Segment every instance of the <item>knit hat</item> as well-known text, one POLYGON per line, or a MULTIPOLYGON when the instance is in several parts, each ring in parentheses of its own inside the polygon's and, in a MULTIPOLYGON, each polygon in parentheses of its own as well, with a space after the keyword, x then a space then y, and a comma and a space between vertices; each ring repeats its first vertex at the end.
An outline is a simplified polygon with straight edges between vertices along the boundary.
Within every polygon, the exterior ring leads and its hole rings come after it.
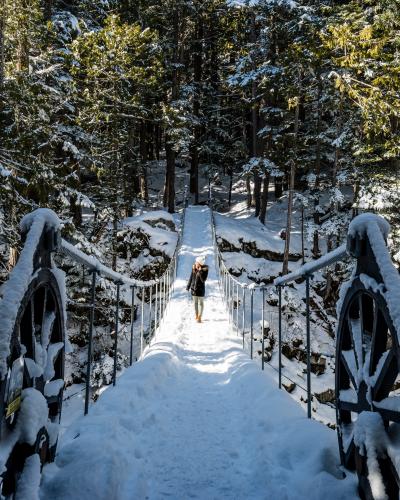
POLYGON ((196 263, 197 263, 203 266, 205 263, 205 257, 203 256, 198 256, 196 259, 196 263))

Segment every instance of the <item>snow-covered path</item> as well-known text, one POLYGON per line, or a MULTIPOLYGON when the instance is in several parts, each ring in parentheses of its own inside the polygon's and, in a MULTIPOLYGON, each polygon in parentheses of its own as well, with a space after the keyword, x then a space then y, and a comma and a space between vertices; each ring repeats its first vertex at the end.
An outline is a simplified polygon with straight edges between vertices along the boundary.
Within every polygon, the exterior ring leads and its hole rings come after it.
POLYGON ((217 282, 211 238, 210 215, 206 207, 192 207, 187 212, 182 249, 180 254, 175 291, 161 330, 141 361, 125 371, 114 388, 109 388, 92 408, 89 416, 78 420, 68 432, 55 464, 46 467, 41 492, 42 499, 112 499, 119 500, 172 498, 177 499, 326 499, 356 498, 355 478, 339 479, 336 433, 321 424, 307 420, 303 411, 286 393, 277 389, 274 381, 242 352, 240 340, 231 332, 217 282), (195 323, 193 308, 185 288, 194 257, 200 253, 206 255, 210 270, 203 324, 195 323))

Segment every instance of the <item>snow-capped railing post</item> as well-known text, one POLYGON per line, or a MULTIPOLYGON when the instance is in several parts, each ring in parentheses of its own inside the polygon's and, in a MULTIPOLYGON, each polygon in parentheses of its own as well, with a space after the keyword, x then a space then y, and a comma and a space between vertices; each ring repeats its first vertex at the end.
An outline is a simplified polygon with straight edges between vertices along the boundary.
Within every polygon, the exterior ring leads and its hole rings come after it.
POLYGON ((253 344, 254 336, 253 332, 254 322, 254 288, 251 288, 250 295, 250 356, 252 360, 253 358, 253 344))
POLYGON ((96 269, 92 269, 90 272, 92 276, 91 289, 91 295, 89 307, 89 324, 88 341, 87 364, 86 374, 85 389, 85 403, 84 414, 87 415, 88 413, 90 397, 90 384, 91 374, 92 352, 93 337, 94 319, 95 306, 96 294, 96 278, 98 273, 96 269))
POLYGON ((115 325, 115 330, 114 349, 114 353, 113 376, 113 385, 116 386, 117 371, 117 367, 118 345, 119 323, 120 296, 120 288, 123 283, 122 281, 116 281, 116 302, 115 325))
POLYGON ((143 285, 141 288, 141 315, 140 336, 140 356, 142 359, 144 348, 144 311, 145 293, 145 289, 143 285))
POLYGON ((261 328, 262 348, 262 370, 264 370, 264 364, 265 346, 265 339, 264 330, 265 326, 264 325, 265 305, 265 290, 266 289, 262 288, 262 305, 261 328))
POLYGON ((131 367, 133 363, 133 347, 134 331, 135 309, 135 285, 131 285, 131 315, 130 336, 130 359, 129 363, 131 367))
POLYGON ((242 343, 243 349, 245 346, 245 320, 246 300, 246 289, 247 288, 243 287, 242 292, 242 343))
POLYGON ((279 312, 278 321, 278 381, 279 389, 283 388, 282 387, 282 288, 279 284, 277 287, 278 291, 278 308, 279 312))
POLYGON ((307 414, 308 418, 311 418, 311 400, 312 396, 311 391, 311 344, 310 321, 310 279, 311 275, 308 273, 305 275, 306 279, 306 341, 307 363, 307 414))
POLYGON ((239 334, 239 286, 240 285, 236 284, 236 324, 237 334, 239 334))
POLYGON ((157 329, 158 325, 157 323, 158 319, 158 282, 156 282, 155 287, 155 294, 154 313, 154 328, 157 329))
POLYGON ((151 333, 152 323, 152 306, 153 296, 152 298, 153 293, 152 286, 150 286, 150 290, 149 307, 149 325, 150 331, 151 333))

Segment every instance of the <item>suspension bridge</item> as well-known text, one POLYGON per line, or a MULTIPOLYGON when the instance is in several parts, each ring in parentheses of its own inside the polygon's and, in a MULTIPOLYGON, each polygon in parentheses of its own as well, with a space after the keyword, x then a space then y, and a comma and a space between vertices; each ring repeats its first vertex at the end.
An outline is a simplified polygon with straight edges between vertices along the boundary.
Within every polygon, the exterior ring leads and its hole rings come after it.
POLYGON ((0 357, 2 430, 1 439, 2 493, 4 497, 35 498, 33 491, 40 491, 40 498, 68 499, 195 498, 203 499, 354 498, 358 491, 362 498, 397 498, 399 492, 395 444, 389 439, 394 426, 400 421, 395 387, 398 374, 398 352, 396 302, 400 281, 386 248, 387 227, 382 219, 372 216, 356 218, 350 229, 348 245, 286 277, 276 280, 279 299, 279 382, 252 359, 254 335, 253 311, 255 294, 262 294, 262 316, 264 325, 264 287, 243 285, 230 275, 217 248, 212 211, 207 207, 189 207, 185 211, 178 247, 165 275, 151 283, 138 282, 114 272, 59 238, 57 217, 47 212, 32 213, 24 222, 25 244, 20 260, 2 291, 0 339, 0 357), (342 292, 336 355, 336 388, 337 438, 334 431, 310 418, 312 393, 310 370, 309 285, 312 273, 350 255, 356 262, 352 280, 342 292), (58 443, 57 428, 62 409, 65 347, 65 295, 61 278, 51 256, 59 250, 87 267, 92 276, 85 414, 75 422, 58 443), (307 413, 280 388, 282 383, 281 288, 298 278, 306 279, 307 335, 307 413), (114 386, 105 391, 95 404, 90 404, 90 381, 93 314, 96 303, 96 279, 100 275, 115 283, 117 290, 114 350, 114 386), (185 286, 194 260, 198 254, 205 255, 210 269, 203 323, 198 324, 185 286), (117 378, 119 318, 119 295, 122 287, 131 288, 132 308, 130 366, 117 378), (139 339, 140 360, 134 364, 133 348, 135 336, 139 339), (385 441, 374 442, 373 436, 385 436, 385 441), (243 347, 248 344, 250 357, 243 347))

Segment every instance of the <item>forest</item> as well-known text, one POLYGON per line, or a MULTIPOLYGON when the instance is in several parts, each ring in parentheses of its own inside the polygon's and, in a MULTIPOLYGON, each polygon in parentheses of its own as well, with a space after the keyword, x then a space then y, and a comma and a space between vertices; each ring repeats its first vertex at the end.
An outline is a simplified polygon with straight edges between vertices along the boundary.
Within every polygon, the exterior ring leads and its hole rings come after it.
POLYGON ((291 205, 298 192, 307 208, 307 227, 313 234, 315 256, 320 252, 318 242, 321 223, 320 194, 329 191, 332 204, 328 227, 323 228, 332 246, 348 219, 334 208, 345 203, 340 187, 349 185, 353 191, 352 210, 370 205, 395 217, 399 147, 399 43, 400 5, 397 0, 337 1, 291 1, 227 2, 219 0, 112 1, 2 0, 0 15, 0 92, 1 242, 11 250, 2 254, 2 269, 14 265, 18 235, 16 230, 20 216, 38 206, 49 206, 69 219, 69 233, 83 232, 83 207, 92 207, 100 219, 114 222, 131 215, 136 207, 149 203, 148 170, 150 162, 162 162, 163 188, 162 203, 172 214, 179 203, 175 186, 176 168, 187 168, 194 203, 198 203, 201 179, 223 182, 228 205, 233 183, 243 178, 247 192, 247 202, 261 222, 265 222, 270 188, 274 186, 276 199, 288 191, 291 205))
MULTIPOLYGON (((174 214, 183 207, 186 186, 192 204, 207 204, 212 194, 216 211, 227 214, 241 200, 247 214, 261 226, 274 222, 274 201, 284 200, 284 219, 279 233, 285 245, 280 264, 254 280, 271 284, 273 276, 288 273, 292 260, 310 261, 344 242, 349 221, 361 210, 381 212, 392 224, 391 252, 395 262, 400 262, 398 201, 400 90, 400 2, 396 0, 335 1, 305 0, 242 1, 208 0, 115 0, 95 2, 84 0, 0 0, 0 284, 15 264, 21 248, 19 223, 23 215, 38 207, 52 208, 63 219, 63 236, 114 269, 127 270, 135 278, 148 279, 163 273, 172 250, 151 247, 144 225, 171 231, 169 246, 173 246, 174 214), (142 211, 165 208, 161 221, 143 220, 142 211), (134 230, 121 226, 121 222, 139 214, 142 226, 134 230), (291 232, 301 232, 301 245, 291 232), (132 256, 138 259, 133 266, 128 261, 132 256)), ((87 316, 80 306, 88 290, 88 277, 66 260, 62 265, 67 272, 70 304, 79 335, 85 335, 87 316)), ((321 308, 333 308, 343 272, 327 272, 325 289, 313 290, 324 299, 321 308)), ((113 292, 104 288, 101 325, 112 320, 106 306, 113 292)), ((221 240, 221 251, 233 249, 228 237, 221 240)), ((243 245, 243 251, 257 257, 257 248, 243 245)), ((71 339, 83 347, 86 341, 77 335, 71 339)))

